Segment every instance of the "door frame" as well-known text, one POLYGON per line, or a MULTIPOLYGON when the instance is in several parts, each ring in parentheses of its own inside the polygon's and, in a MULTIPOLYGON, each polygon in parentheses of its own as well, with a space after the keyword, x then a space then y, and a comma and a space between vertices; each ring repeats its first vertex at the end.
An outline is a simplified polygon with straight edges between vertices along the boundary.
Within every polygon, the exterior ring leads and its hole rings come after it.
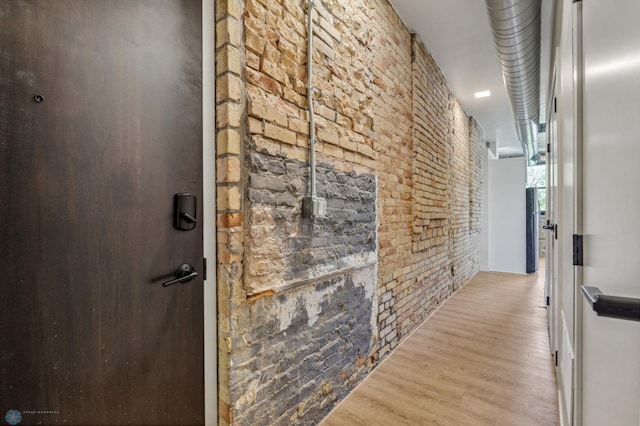
MULTIPOLYGON (((553 70, 549 94, 549 100, 547 110, 547 133, 549 148, 546 161, 547 165, 547 220, 551 226, 557 223, 557 198, 556 193, 558 189, 557 184, 557 157, 554 152, 554 149, 557 145, 557 120, 554 105, 556 94, 557 64, 553 70)), ((550 300, 548 307, 548 320, 551 352, 555 359, 558 349, 558 319, 559 315, 558 308, 558 298, 559 300, 558 287, 555 271, 557 259, 556 253, 558 248, 555 240, 553 231, 545 230, 548 232, 545 269, 545 275, 547 291, 547 295, 550 300)), ((559 55, 556 48, 555 57, 555 63, 557 63, 559 55)))
POLYGON ((209 271, 203 284, 204 322, 204 375, 205 425, 216 425, 218 420, 217 409, 218 405, 217 386, 217 311, 216 254, 216 185, 215 158, 216 152, 215 141, 215 0, 202 0, 202 89, 203 115, 202 119, 203 133, 203 203, 203 257, 208 260, 208 267, 209 271))
MULTIPOLYGON (((582 146, 583 124, 583 92, 584 68, 582 50, 582 1, 572 4, 572 24, 573 72, 574 96, 573 101, 574 115, 574 132, 573 147, 574 163, 573 172, 574 192, 573 207, 574 214, 573 221, 575 235, 583 235, 583 184, 582 175, 583 165, 582 146)), ((573 266, 574 290, 574 359, 573 384, 573 414, 574 424, 578 426, 583 424, 582 411, 583 341, 583 307, 581 289, 583 282, 583 270, 581 266, 573 266)))

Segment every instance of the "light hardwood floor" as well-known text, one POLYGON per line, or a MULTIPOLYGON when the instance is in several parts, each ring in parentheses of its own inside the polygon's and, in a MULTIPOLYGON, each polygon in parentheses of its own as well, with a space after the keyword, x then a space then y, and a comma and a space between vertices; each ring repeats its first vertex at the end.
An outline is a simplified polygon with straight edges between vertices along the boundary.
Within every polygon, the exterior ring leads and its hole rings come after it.
POLYGON ((549 347, 546 310, 543 301, 544 270, 528 276, 512 274, 482 272, 452 297, 412 334, 359 386, 322 422, 321 426, 385 425, 468 425, 551 426, 559 424, 556 387, 552 356, 549 347))

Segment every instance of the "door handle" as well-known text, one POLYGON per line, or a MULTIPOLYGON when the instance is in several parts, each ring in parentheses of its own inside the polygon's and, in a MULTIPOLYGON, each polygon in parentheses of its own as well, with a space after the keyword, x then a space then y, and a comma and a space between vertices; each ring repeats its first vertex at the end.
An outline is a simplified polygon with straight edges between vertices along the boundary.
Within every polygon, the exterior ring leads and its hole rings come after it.
POLYGON ((640 298, 633 298, 605 295, 598 287, 589 287, 582 285, 581 290, 583 295, 590 304, 593 310, 600 316, 635 321, 640 321, 640 298))
POLYGON ((190 264, 185 263, 178 268, 175 273, 175 279, 165 282, 161 285, 164 287, 170 286, 179 283, 185 283, 190 281, 197 277, 198 274, 194 267, 190 264))
POLYGON ((554 225, 552 224, 548 225, 544 225, 543 228, 544 229, 548 230, 552 230, 554 229, 554 225))

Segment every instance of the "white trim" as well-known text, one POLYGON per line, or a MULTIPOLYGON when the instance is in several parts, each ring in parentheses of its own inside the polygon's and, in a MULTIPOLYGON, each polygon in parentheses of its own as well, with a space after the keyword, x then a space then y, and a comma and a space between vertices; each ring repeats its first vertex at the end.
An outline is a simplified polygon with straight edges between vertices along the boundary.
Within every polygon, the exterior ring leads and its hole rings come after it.
POLYGON ((217 408, 218 404, 217 389, 217 341, 216 282, 216 245, 215 166, 215 17, 214 0, 202 0, 202 49, 203 135, 203 242, 204 256, 207 260, 207 279, 204 283, 204 379, 205 425, 217 425, 218 417, 217 408))
MULTIPOLYGON (((584 75, 582 51, 582 2, 573 3, 572 12, 573 58, 574 92, 573 106, 574 110, 574 138, 573 142, 574 158, 573 178, 574 186, 574 198, 573 202, 574 216, 574 234, 583 235, 583 189, 582 170, 583 160, 582 156, 583 104, 583 87, 584 75)), ((582 388, 583 384, 583 309, 581 289, 583 282, 583 267, 574 266, 574 348, 575 354, 573 392, 573 415, 574 425, 579 426, 583 424, 582 388)))

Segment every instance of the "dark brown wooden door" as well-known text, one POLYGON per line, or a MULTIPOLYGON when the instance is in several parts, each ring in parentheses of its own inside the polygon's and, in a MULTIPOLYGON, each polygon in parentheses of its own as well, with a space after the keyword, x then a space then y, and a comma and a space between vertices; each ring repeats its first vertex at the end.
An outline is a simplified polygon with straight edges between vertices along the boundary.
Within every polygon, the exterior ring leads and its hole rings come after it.
POLYGON ((203 359, 202 190, 201 1, 117 0, 2 0, 0 10, 0 421, 9 410, 20 410, 23 424, 200 424, 204 422, 203 359), (187 191, 198 197, 197 227, 190 232, 173 229, 173 196, 187 191), (194 281, 167 287, 162 286, 182 263, 191 263, 200 274, 194 281))

